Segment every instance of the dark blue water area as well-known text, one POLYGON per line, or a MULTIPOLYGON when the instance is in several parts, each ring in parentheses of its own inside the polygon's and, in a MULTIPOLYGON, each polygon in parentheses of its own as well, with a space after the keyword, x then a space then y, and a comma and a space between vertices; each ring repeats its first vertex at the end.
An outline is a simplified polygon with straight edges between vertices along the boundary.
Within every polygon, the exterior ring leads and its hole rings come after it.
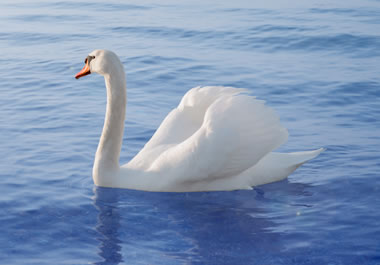
POLYGON ((311 1, 296 3, 270 0, 260 4, 253 1, 112 1, 16 1, 4 0, 0 4, 0 153, 0 264, 345 264, 380 264, 380 2, 371 0, 361 1, 311 1), (222 85, 246 88, 276 110, 290 134, 289 141, 278 150, 283 152, 327 148, 319 157, 302 166, 286 180, 257 187, 250 191, 183 193, 159 193, 94 187, 91 176, 93 160, 103 124, 106 100, 103 77, 93 75, 75 81, 74 76, 82 67, 86 55, 97 47, 115 51, 124 63, 127 76, 128 101, 126 126, 120 162, 125 164, 144 146, 168 112, 175 107, 188 89, 200 85, 222 85))

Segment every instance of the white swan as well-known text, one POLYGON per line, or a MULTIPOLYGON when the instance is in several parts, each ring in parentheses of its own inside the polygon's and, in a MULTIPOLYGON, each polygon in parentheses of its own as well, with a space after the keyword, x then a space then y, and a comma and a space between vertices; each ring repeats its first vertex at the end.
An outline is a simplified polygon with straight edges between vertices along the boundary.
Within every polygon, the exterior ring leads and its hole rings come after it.
POLYGON ((93 169, 93 178, 95 185, 99 186, 154 191, 184 192, 191 191, 212 191, 250 189, 255 186, 284 179, 303 163, 315 157, 325 149, 292 153, 277 153, 271 152, 285 142, 288 136, 287 130, 280 125, 279 119, 271 108, 264 105, 264 101, 258 100, 248 94, 246 90, 229 87, 196 87, 187 92, 178 106, 169 113, 148 143, 144 147, 130 162, 120 167, 119 162, 124 127, 126 104, 126 84, 124 67, 115 53, 105 50, 95 50, 86 58, 84 68, 75 76, 77 79, 93 72, 104 76, 107 92, 107 103, 105 121, 102 133, 95 157, 93 169))

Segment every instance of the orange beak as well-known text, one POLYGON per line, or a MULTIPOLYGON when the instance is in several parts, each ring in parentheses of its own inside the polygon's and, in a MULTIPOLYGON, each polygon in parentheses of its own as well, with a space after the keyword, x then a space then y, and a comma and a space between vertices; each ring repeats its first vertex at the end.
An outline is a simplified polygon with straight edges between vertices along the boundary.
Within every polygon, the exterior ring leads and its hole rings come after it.
POLYGON ((85 76, 89 74, 91 74, 90 68, 87 59, 85 65, 82 69, 82 70, 75 75, 75 78, 78 79, 81 77, 85 76))

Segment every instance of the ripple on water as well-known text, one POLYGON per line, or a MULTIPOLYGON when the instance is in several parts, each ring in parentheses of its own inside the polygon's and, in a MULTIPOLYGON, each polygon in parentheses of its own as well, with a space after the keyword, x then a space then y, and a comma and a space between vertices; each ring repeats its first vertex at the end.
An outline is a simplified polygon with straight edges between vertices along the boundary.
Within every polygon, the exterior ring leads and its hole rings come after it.
POLYGON ((377 264, 379 260, 379 186, 379 94, 380 80, 377 70, 379 54, 379 4, 375 1, 339 4, 331 1, 325 6, 315 1, 307 4, 288 3, 286 9, 275 3, 242 3, 220 2, 217 6, 206 2, 157 4, 136 2, 124 3, 97 1, 20 1, 16 3, 6 0, 2 5, 0 44, 2 55, 0 59, 0 149, 3 155, 0 161, 0 225, 3 229, 0 244, 0 259, 5 264, 125 264, 377 264), (228 85, 247 88, 276 110, 290 133, 289 141, 280 151, 294 151, 328 147, 319 157, 301 167, 285 181, 262 186, 249 191, 199 193, 153 193, 116 189, 94 188, 91 176, 92 165, 103 123, 106 100, 103 79, 96 75, 75 81, 74 74, 82 68, 84 57, 94 48, 106 48, 118 52, 126 69, 129 101, 121 163, 127 162, 143 147, 167 113, 176 106, 187 89, 200 85, 228 85))

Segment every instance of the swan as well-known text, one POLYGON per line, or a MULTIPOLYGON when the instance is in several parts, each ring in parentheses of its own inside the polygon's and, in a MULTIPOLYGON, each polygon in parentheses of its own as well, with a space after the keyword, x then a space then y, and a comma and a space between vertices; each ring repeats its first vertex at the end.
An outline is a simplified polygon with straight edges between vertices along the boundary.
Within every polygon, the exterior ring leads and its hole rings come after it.
POLYGON ((76 80, 91 73, 98 73, 104 77, 107 93, 107 104, 104 125, 95 156, 93 168, 93 181, 96 186, 133 189, 147 191, 177 192, 212 191, 226 191, 244 189, 251 189, 255 186, 282 180, 292 173, 299 166, 320 154, 325 149, 290 153, 271 152, 288 140, 288 132, 280 123, 277 114, 261 100, 255 99, 246 89, 218 86, 195 87, 189 90, 183 97, 178 106, 169 113, 152 137, 138 154, 127 164, 120 166, 119 161, 123 136, 127 98, 125 72, 121 61, 114 52, 106 50, 95 50, 86 57, 83 69, 75 75, 76 80))

